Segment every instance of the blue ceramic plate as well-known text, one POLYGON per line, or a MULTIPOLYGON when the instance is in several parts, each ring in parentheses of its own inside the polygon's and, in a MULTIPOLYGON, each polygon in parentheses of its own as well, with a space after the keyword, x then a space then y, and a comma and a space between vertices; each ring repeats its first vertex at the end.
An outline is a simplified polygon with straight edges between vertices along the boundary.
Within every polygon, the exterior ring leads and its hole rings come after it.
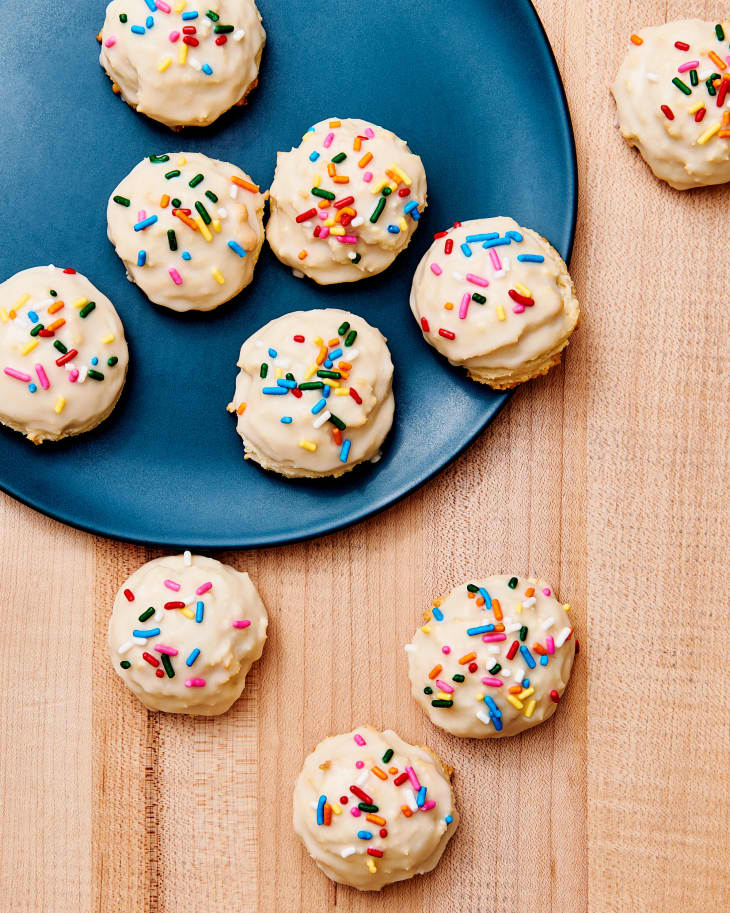
MULTIPOLYGON (((105 0, 50 4, 43 0, 2 0, 0 7, 0 69, 3 73, 0 142, 1 279, 35 265, 74 266, 111 298, 123 319, 131 349, 127 387, 111 418, 89 435, 35 447, 15 432, 0 428, 0 487, 27 504, 71 525, 115 538, 180 547, 221 548, 271 545, 328 533, 381 510, 417 487, 459 453, 496 414, 507 398, 471 381, 424 343, 407 304, 412 273, 435 233, 455 220, 507 214, 545 235, 567 259, 574 234, 577 185, 574 143, 564 93, 548 41, 528 0, 375 0, 331 2, 259 0, 268 36, 259 85, 246 108, 233 110, 208 129, 186 129, 180 136, 136 113, 114 95, 99 62, 95 36, 103 21, 105 0), (210 314, 177 314, 154 305, 130 282, 106 237, 106 200, 118 181, 148 153, 194 150, 241 165, 265 188, 272 181, 276 151, 292 148, 310 124, 329 116, 360 116, 395 131, 423 158, 429 185, 429 206, 409 248, 381 277, 324 289, 297 279, 264 248, 252 285, 241 296, 210 314), (225 407, 232 395, 241 341, 271 318, 296 309, 343 307, 361 315, 387 335, 395 366, 396 419, 379 464, 359 468, 339 480, 286 481, 243 460, 243 447, 225 407)), ((147 9, 143 0, 129 0, 130 11, 147 9)))

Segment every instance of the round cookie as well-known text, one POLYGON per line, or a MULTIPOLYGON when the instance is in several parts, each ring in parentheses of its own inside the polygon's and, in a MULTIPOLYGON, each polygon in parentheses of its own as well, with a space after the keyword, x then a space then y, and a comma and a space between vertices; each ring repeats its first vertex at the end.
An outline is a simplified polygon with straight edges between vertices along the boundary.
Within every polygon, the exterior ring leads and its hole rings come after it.
POLYGON ((122 323, 112 303, 83 276, 71 268, 61 269, 51 265, 26 269, 0 284, 0 422, 20 432, 36 444, 86 432, 94 428, 111 413, 121 394, 128 365, 128 351, 122 323))
POLYGON ((409 745, 391 730, 380 732, 369 726, 362 726, 350 733, 332 736, 322 741, 307 758, 295 785, 293 801, 294 829, 317 864, 330 879, 362 891, 382 889, 385 885, 431 871, 437 865, 459 822, 450 781, 452 772, 428 749, 409 745))
POLYGON ((99 38, 101 44, 100 63, 125 101, 139 112, 174 129, 189 125, 202 126, 210 124, 235 104, 244 104, 247 95, 256 85, 262 52, 266 37, 254 0, 218 0, 214 3, 199 4, 174 0, 112 0, 107 7, 105 20, 99 38))
POLYGON ((245 458, 288 477, 340 476, 363 461, 375 461, 393 420, 394 400, 392 389, 393 366, 384 336, 360 317, 337 308, 290 313, 271 321, 246 340, 241 348, 234 399, 227 410, 237 413, 237 430, 245 444, 245 458))
POLYGON ((109 625, 108 643, 112 664, 131 691, 151 710, 210 716, 225 713, 242 693, 249 668, 262 654, 268 622, 266 610, 250 577, 214 559, 187 553, 182 555, 163 557, 146 563, 130 576, 116 596, 109 625))
POLYGON ((446 597, 435 601, 429 618, 406 647, 413 696, 435 724, 455 736, 471 738, 490 738, 511 736, 537 725, 552 716, 567 684, 575 656, 576 646, 567 606, 561 605, 548 585, 543 580, 495 575, 484 580, 459 586, 446 597))
POLYGON ((383 272, 409 243, 426 205, 426 177, 421 159, 410 151, 406 143, 388 130, 360 119, 328 119, 317 124, 304 135, 301 145, 288 152, 279 152, 271 194, 271 212, 267 227, 267 238, 274 253, 282 262, 322 284, 350 282, 383 272))
POLYGON ((612 90, 617 106, 620 131, 629 143, 637 148, 656 176, 678 190, 730 182, 730 18, 718 23, 692 19, 644 28, 631 37, 631 47, 619 70, 612 90))
POLYGON ((252 281, 254 270, 264 240, 263 211, 266 197, 244 172, 234 165, 213 159, 199 153, 172 153, 151 156, 140 163, 124 178, 112 193, 107 206, 108 236, 126 267, 128 278, 137 284, 154 303, 179 311, 194 310, 208 311, 233 298, 252 281))
POLYGON ((420 326, 424 338, 453 364, 465 367, 470 378, 498 389, 507 389, 546 372, 560 361, 560 355, 579 319, 579 307, 572 281, 563 260, 547 241, 531 229, 522 228, 511 218, 497 217, 457 223, 447 231, 439 233, 419 264, 413 279, 410 300, 411 309, 420 326))

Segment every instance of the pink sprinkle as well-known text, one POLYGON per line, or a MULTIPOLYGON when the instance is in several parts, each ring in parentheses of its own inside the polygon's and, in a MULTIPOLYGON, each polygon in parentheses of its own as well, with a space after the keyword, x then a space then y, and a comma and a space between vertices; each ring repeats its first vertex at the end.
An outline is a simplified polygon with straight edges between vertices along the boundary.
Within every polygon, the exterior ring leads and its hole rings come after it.
POLYGON ((439 276, 441 275, 443 271, 441 267, 437 264, 436 263, 432 263, 430 267, 431 270, 434 275, 439 276))
POLYGON ((323 144, 323 148, 329 149, 334 139, 334 133, 330 132, 325 138, 323 144))
POLYGON ((169 39, 171 43, 174 43, 178 41, 180 37, 180 32, 176 30, 172 30, 169 35, 169 39))
POLYGON ((364 766, 364 762, 362 760, 358 760, 356 763, 356 767, 361 770, 364 766))
POLYGON ((181 589, 181 585, 169 579, 164 579, 164 585, 169 589, 177 592, 181 589))
POLYGON ((548 654, 553 655, 555 652, 555 645, 554 638, 548 635, 546 638, 546 647, 548 654))
POLYGON ((355 733, 354 736, 354 741, 359 745, 363 747, 366 743, 364 739, 359 733, 355 733))
POLYGON ((50 385, 44 367, 40 364, 36 364, 35 369, 42 388, 45 390, 49 389, 50 385))
POLYGON ((11 367, 4 367, 4 373, 9 376, 25 382, 31 381, 31 376, 23 372, 17 370, 11 367))
POLYGON ((503 681, 497 678, 491 677, 485 677, 481 679, 481 680, 484 685, 491 687, 500 687, 503 685, 503 681))
POLYGON ((242 629, 248 628, 251 624, 251 621, 248 619, 241 620, 234 620, 232 623, 233 628, 242 629))
POLYGON ((481 287, 488 287, 489 283, 487 279, 470 273, 469 272, 466 276, 467 281, 471 282, 481 287))
POLYGON ((110 48, 114 46, 116 44, 117 40, 116 36, 111 36, 105 40, 105 47, 110 48))
POLYGON ((490 248, 489 253, 491 261, 493 266, 496 271, 502 271, 502 264, 496 249, 494 248, 490 248))
POLYGON ((486 634, 482 636, 483 642, 488 643, 504 641, 506 640, 506 634, 502 633, 497 633, 495 634, 486 634))
POLYGON ((177 269, 170 267, 168 271, 173 281, 177 286, 181 285, 183 281, 177 269))
POLYGON ((368 171, 364 172, 362 178, 365 183, 369 183, 372 181, 373 177, 373 173, 368 171))
POLYGON ((470 293, 465 292, 463 296, 461 301, 458 315, 460 319, 466 319, 471 298, 470 293))
POLYGON ((551 595, 551 591, 550 588, 544 588, 543 591, 542 591, 545 596, 549 596, 551 595))
POLYGON ((323 221, 329 218, 329 210, 321 210, 318 214, 319 219, 323 221))
POLYGON ((146 217, 146 211, 144 210, 139 210, 138 213, 138 221, 143 221, 146 217))
POLYGON ((175 656, 178 655, 178 650, 163 644, 155 644, 154 648, 157 652, 171 656, 175 656))
POLYGON ((430 811, 432 809, 436 806, 435 800, 430 800, 425 802, 421 809, 422 812, 430 811))
POLYGON ((202 678, 193 678, 186 680, 185 685, 187 688, 194 687, 204 687, 206 683, 206 680, 202 678))
POLYGON ((339 243, 348 244, 356 244, 358 240, 357 236, 347 235, 343 236, 338 236, 337 239, 339 243))
POLYGON ((522 314, 525 310, 525 306, 521 304, 517 303, 513 308, 513 312, 517 314, 522 314))
POLYGON ((678 73, 684 73, 690 70, 698 68, 700 64, 700 60, 696 60, 687 62, 678 67, 678 73))
POLYGON ((213 586, 212 582, 208 581, 200 585, 195 591, 197 595, 202 595, 210 590, 213 586))
POLYGON ((361 811, 359 808, 355 807, 351 807, 350 812, 353 817, 358 818, 361 816, 361 811))
POLYGON ((329 235, 330 231, 329 227, 323 226, 317 226, 320 228, 319 234, 318 236, 322 239, 326 239, 329 235))
POLYGON ((450 646, 446 645, 445 644, 442 648, 442 652, 446 655, 448 655, 451 651, 451 650, 450 646))
POLYGON ((374 138, 375 134, 372 128, 368 127, 365 131, 365 135, 370 139, 374 138))
POLYGON ((75 383, 78 379, 79 375, 79 370, 75 368, 69 372, 69 376, 68 378, 71 383, 75 383))
POLYGON ((435 683, 442 691, 449 693, 453 693, 454 689, 451 685, 439 679, 437 679, 435 683))
POLYGON ((410 781, 414 791, 419 792, 421 785, 415 772, 412 766, 406 766, 405 771, 408 775, 410 781))
POLYGON ((171 7, 163 0, 156 0, 156 5, 158 9, 165 13, 169 14, 171 11, 171 7))

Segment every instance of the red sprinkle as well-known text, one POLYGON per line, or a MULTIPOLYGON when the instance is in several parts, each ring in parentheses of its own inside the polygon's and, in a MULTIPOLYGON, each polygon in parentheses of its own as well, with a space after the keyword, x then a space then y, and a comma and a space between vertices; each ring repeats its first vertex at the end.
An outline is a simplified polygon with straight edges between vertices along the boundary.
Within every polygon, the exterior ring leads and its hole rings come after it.
POLYGON ((684 42, 678 41, 676 42, 675 43, 675 47, 679 50, 687 52, 690 48, 690 45, 684 42))
POLYGON ((227 37, 224 33, 224 35, 220 35, 216 38, 215 43, 216 45, 220 46, 224 45, 227 41, 227 37))
POLYGON ((158 678, 163 678, 164 676, 164 672, 162 669, 158 668, 159 669, 156 669, 155 673, 158 678))
POLYGON ((388 834, 388 832, 386 828, 381 828, 379 832, 379 836, 382 838, 386 838, 388 834))
POLYGON ((349 801, 349 796, 348 798, 346 795, 342 795, 339 800, 341 805, 347 805, 349 801))
POLYGON ((68 274, 72 275, 76 274, 76 270, 72 268, 65 268, 63 271, 64 274, 68 274))
POLYGON ((182 30, 184 34, 188 35, 192 35, 196 34, 196 27, 194 26, 184 26, 182 30))
POLYGON ((452 253, 453 247, 453 239, 447 239, 445 243, 444 250, 445 254, 448 255, 452 253))
POLYGON ((357 404, 362 404, 362 400, 360 396, 354 388, 350 387, 349 392, 350 396, 354 399, 357 404))
POLYGON ((550 693, 550 697, 553 702, 557 703, 560 701, 560 697, 557 691, 558 690, 553 689, 550 693))
POLYGON ((664 114, 667 119, 671 121, 674 120, 675 116, 672 110, 669 106, 664 104, 665 105, 661 105, 661 110, 664 114))
POLYGON ((306 338, 302 335, 298 334, 293 337, 294 341, 298 343, 304 343, 306 338))
POLYGON ((578 655, 580 652, 580 645, 578 639, 576 639, 575 642, 575 655, 578 655))
POLYGON ((57 366, 62 366, 71 360, 78 355, 78 351, 75 349, 70 349, 69 351, 60 357, 55 362, 57 366))
POLYGON ((189 216, 191 215, 191 210, 187 208, 185 208, 180 207, 172 210, 172 214, 175 215, 178 213, 182 213, 189 216))
POLYGON ((55 336, 55 332, 51 330, 45 329, 43 329, 39 331, 38 335, 45 338, 51 337, 55 336))
POLYGON ((346 227, 353 221, 354 217, 348 213, 345 213, 340 220, 340 226, 346 227))
POLYGON ((126 597, 127 601, 132 602, 136 599, 133 593, 130 589, 125 589, 124 592, 124 596, 126 597))
POLYGON ((717 107, 723 107, 730 83, 727 78, 724 78, 721 83, 717 93, 717 107))
POLYGON ((186 34, 183 38, 183 42, 188 45, 193 47, 197 47, 199 45, 199 41, 194 37, 186 34))
POLYGON ((530 307, 534 305, 534 299, 521 295, 516 291, 510 288, 508 291, 509 296, 516 302, 524 306, 528 306, 530 307))
POLYGON ((410 188, 406 187, 405 187, 398 189, 398 195, 401 197, 406 197, 410 195, 410 188))
POLYGON ((355 785, 351 785, 349 788, 352 793, 363 802, 367 804, 374 804, 373 799, 359 787, 355 785))
POLYGON ((453 225, 454 228, 458 228, 461 227, 462 223, 460 221, 456 221, 453 225))
POLYGON ((507 652, 506 657, 510 660, 512 660, 516 654, 519 647, 519 641, 515 640, 512 644, 507 652))
POLYGON ((447 330, 443 328, 439 328, 438 332, 441 337, 451 340, 455 340, 455 334, 451 331, 447 330))
POLYGON ((383 856, 383 851, 372 847, 369 847, 367 851, 368 854, 379 858, 383 856))
POLYGON ((424 332, 430 332, 430 327, 428 321, 426 317, 422 317, 421 320, 421 325, 424 332))
POLYGON ((303 394, 302 395, 302 391, 297 388, 295 388, 291 390, 292 395, 294 395, 296 399, 297 398, 301 398, 303 394))
POLYGON ((444 231, 442 231, 437 233, 433 236, 434 240, 437 240, 446 236, 448 232, 444 231))
POLYGON ((164 608, 167 610, 180 609, 185 607, 185 603, 181 601, 172 601, 164 604, 164 608))
POLYGON ((155 667, 159 667, 159 661, 153 656, 147 652, 143 652, 142 657, 151 665, 155 667))
POLYGON ((395 786, 400 786, 409 779, 408 775, 405 771, 395 778, 394 783, 395 786))
POLYGON ((334 208, 339 209, 349 206, 354 202, 354 196, 348 196, 333 203, 334 208))
POLYGON ((478 664, 476 662, 472 662, 468 664, 468 669, 470 673, 472 673, 476 672, 478 668, 478 664))
POLYGON ((301 223, 306 221, 313 217, 316 217, 317 213, 316 208, 312 208, 296 216, 296 222, 301 223))
POLYGON ((696 112, 695 117, 695 121, 698 123, 702 122, 707 112, 707 108, 703 107, 696 112))

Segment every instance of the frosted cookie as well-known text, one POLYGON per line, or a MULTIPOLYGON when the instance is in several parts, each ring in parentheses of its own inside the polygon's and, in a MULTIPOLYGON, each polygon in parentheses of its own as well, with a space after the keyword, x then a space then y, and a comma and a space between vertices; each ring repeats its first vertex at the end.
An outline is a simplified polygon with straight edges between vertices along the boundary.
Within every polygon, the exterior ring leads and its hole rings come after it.
POLYGON ((82 275, 74 270, 46 266, 28 269, 18 273, 0 285, 0 422, 20 432, 36 444, 86 432, 94 428, 111 413, 121 394, 128 365, 128 351, 122 324, 113 304, 82 275))
POLYGON ((101 44, 100 63, 112 81, 113 87, 132 108, 172 128, 191 125, 202 126, 210 124, 235 104, 243 104, 248 94, 256 85, 262 52, 266 37, 254 0, 217 0, 213 3, 171 0, 113 0, 107 7, 105 20, 99 38, 101 44))
POLYGON ((128 278, 137 284, 154 303, 179 311, 212 309, 234 297, 251 282, 264 237, 263 214, 265 196, 244 172, 236 166, 196 153, 172 153, 147 157, 126 176, 112 193, 107 206, 108 236, 126 267, 128 278))
POLYGON ((426 178, 421 159, 410 151, 406 143, 388 130, 359 119, 328 119, 317 124, 304 135, 301 145, 288 152, 279 152, 271 194, 271 212, 267 227, 267 238, 274 253, 281 261, 322 284, 350 282, 383 272, 409 243, 426 205, 426 178))
POLYGON ((456 736, 472 738, 494 738, 514 735, 545 721, 553 715, 569 679, 576 649, 572 626, 568 614, 570 607, 559 602, 549 586, 542 580, 495 575, 484 580, 457 587, 444 599, 436 600, 427 620, 407 647, 412 694, 434 724, 456 736))
POLYGON ((453 364, 466 368, 469 377, 497 389, 505 389, 542 374, 558 363, 579 318, 579 307, 572 281, 563 260, 550 244, 533 230, 520 227, 512 218, 498 217, 455 223, 453 228, 437 234, 433 243, 420 262, 413 279, 410 300, 411 309, 426 340, 453 364))
POLYGON ((637 148, 656 176, 678 190, 730 182, 730 42, 730 18, 718 23, 690 19, 642 29, 631 37, 631 47, 619 70, 612 90, 617 106, 620 131, 629 143, 637 148))
POLYGON ((409 745, 391 730, 380 732, 369 726, 363 726, 351 733, 332 736, 322 741, 307 758, 295 786, 293 804, 295 830, 316 863, 331 880, 362 890, 379 890, 388 884, 431 871, 437 865, 459 822, 450 781, 451 771, 428 749, 409 745))
POLYGON ((294 312, 272 320, 243 343, 238 362, 239 371, 233 400, 227 410, 237 413, 237 430, 245 444, 245 458, 288 477, 338 476, 364 461, 375 461, 393 420, 394 402, 392 387, 393 366, 384 336, 360 317, 341 310, 329 309, 294 312))
POLYGON ((112 664, 130 690, 151 710, 211 716, 225 713, 242 693, 249 668, 262 654, 268 622, 266 610, 250 577, 214 559, 187 553, 183 555, 164 557, 146 563, 130 576, 116 596, 109 625, 108 643, 112 664))

